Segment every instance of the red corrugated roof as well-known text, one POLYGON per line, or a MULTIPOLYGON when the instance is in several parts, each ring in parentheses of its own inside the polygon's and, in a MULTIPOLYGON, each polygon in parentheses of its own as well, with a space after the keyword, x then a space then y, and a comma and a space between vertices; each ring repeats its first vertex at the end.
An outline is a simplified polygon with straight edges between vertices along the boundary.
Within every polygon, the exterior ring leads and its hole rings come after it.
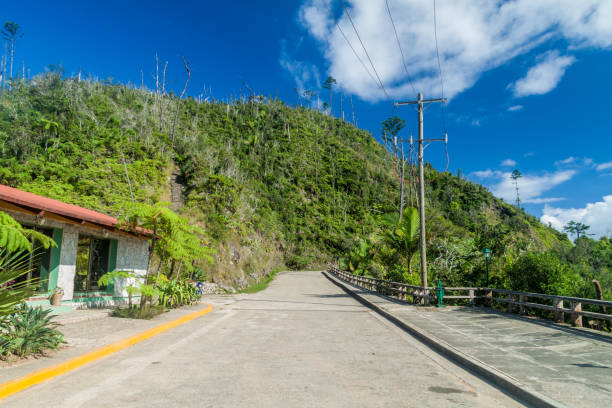
MULTIPOLYGON (((81 207, 27 192, 4 185, 0 185, 0 199, 13 204, 60 215, 74 219, 112 228, 118 230, 118 220, 111 216, 81 207)), ((141 234, 151 235, 152 231, 140 228, 137 228, 137 232, 141 234)))

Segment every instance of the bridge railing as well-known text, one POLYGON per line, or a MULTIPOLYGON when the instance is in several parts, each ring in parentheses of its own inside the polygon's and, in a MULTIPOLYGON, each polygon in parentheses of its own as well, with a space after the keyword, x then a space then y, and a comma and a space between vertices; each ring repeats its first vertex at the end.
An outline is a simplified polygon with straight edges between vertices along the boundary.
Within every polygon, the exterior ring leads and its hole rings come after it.
MULTIPOLYGON (((586 317, 600 321, 612 321, 612 302, 594 299, 569 297, 482 287, 444 287, 444 300, 463 301, 473 307, 478 301, 492 307, 505 304, 507 312, 523 314, 528 314, 529 309, 551 312, 551 316, 555 322, 564 322, 567 315, 571 324, 578 327, 583 327, 582 317, 586 317), (586 307, 591 310, 582 310, 586 307)), ((362 288, 395 298, 401 301, 417 304, 422 303, 424 299, 436 299, 435 287, 423 287, 357 275, 339 269, 332 265, 327 271, 339 278, 362 288)))

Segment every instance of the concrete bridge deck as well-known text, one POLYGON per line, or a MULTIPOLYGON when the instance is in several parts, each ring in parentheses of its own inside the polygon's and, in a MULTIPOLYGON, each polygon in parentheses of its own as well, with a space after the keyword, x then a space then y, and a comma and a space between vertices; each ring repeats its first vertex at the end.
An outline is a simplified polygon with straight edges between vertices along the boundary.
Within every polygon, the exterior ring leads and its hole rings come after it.
POLYGON ((496 371, 517 381, 526 387, 569 407, 595 407, 612 406, 612 336, 605 333, 522 317, 485 308, 455 307, 438 308, 408 305, 341 281, 345 286, 360 297, 436 340, 496 371))
MULTIPOLYGON (((214 308, 213 312, 89 365, 28 389, 2 401, 2 407, 123 407, 454 407, 517 407, 519 403, 493 386, 450 362, 354 299, 318 272, 291 272, 278 275, 268 289, 257 294, 207 298, 214 308)), ((104 334, 94 327, 113 326, 109 317, 102 326, 95 321, 82 323, 81 330, 74 330, 70 337, 72 344, 91 342, 104 334)))

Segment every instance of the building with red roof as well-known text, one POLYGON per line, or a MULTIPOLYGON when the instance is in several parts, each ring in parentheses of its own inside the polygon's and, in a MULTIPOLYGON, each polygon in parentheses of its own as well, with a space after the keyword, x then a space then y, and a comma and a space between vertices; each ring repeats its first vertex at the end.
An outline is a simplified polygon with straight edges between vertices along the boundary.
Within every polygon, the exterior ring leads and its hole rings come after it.
POLYGON ((49 296, 60 287, 64 294, 62 303, 67 309, 87 307, 106 306, 124 302, 127 297, 125 288, 129 282, 125 279, 117 279, 113 284, 102 286, 98 284, 99 278, 106 273, 117 270, 133 272, 144 277, 148 267, 149 238, 153 234, 149 230, 138 228, 134 231, 127 230, 112 216, 3 185, 0 185, 0 211, 6 212, 26 227, 35 229, 53 238, 57 246, 46 249, 34 242, 35 254, 30 259, 31 278, 39 277, 41 284, 35 297, 30 299, 29 304, 49 304, 49 296))

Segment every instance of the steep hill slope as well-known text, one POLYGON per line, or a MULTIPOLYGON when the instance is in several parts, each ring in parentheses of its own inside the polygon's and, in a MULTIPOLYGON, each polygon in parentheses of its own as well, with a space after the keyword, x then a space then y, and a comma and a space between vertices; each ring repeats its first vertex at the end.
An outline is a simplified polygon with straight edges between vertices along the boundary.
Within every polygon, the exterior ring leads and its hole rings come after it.
MULTIPOLYGON (((367 236, 376 230, 378 216, 398 209, 398 182, 394 176, 391 156, 370 134, 340 120, 306 108, 291 108, 277 100, 256 96, 230 104, 198 102, 107 83, 63 79, 52 72, 4 91, 0 97, 0 183, 106 212, 121 215, 123 205, 130 200, 130 184, 136 202, 172 201, 177 210, 205 228, 209 235, 211 246, 217 248, 216 263, 208 269, 210 279, 242 287, 284 264, 291 268, 317 267, 352 250, 356 236, 367 236), (182 190, 184 203, 177 196, 182 190), (177 103, 180 109, 175 123, 177 103)), ((536 219, 492 196, 485 188, 449 174, 439 175, 433 168, 427 168, 429 210, 432 256, 437 256, 435 243, 445 239, 471 241, 472 251, 486 246, 505 257, 495 269, 527 250, 540 251, 570 244, 566 236, 540 224, 536 219)), ((483 266, 474 259, 456 280, 471 279, 483 266)), ((383 273, 373 267, 371 273, 383 273)))

